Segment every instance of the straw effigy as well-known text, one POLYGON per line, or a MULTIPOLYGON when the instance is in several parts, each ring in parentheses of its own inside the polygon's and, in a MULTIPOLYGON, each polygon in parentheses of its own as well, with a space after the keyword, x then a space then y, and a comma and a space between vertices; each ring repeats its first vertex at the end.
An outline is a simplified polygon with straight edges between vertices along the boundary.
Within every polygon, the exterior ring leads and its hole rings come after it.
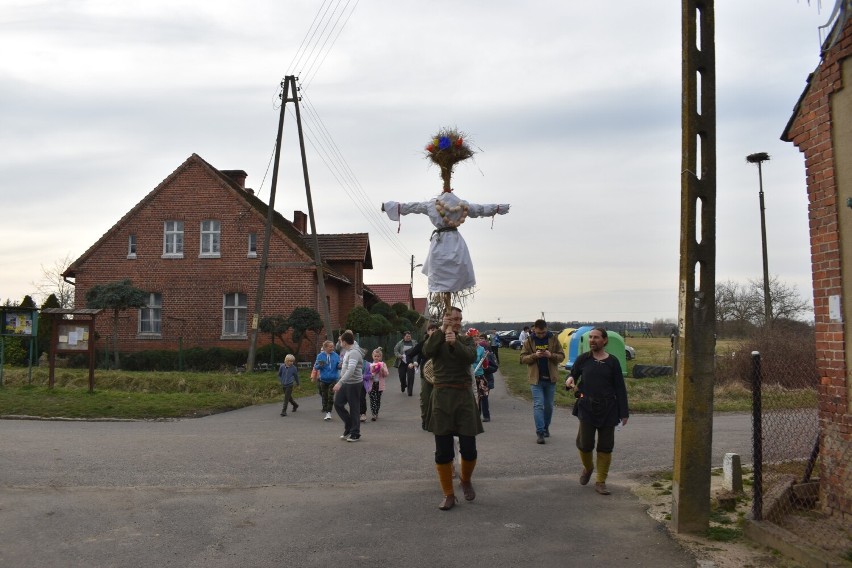
POLYGON ((443 181, 443 190, 447 192, 452 191, 451 184, 451 178, 455 165, 462 161, 471 158, 474 154, 467 141, 467 135, 454 128, 446 127, 439 129, 425 149, 427 158, 440 168, 440 175, 443 181))

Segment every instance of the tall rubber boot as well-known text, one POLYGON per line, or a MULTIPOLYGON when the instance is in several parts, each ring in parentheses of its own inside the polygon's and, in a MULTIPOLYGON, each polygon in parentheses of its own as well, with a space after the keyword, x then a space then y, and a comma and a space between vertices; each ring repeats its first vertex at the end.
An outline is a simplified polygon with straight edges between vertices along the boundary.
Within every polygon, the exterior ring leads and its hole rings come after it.
POLYGON ((474 489, 471 483, 472 472, 475 470, 476 460, 468 461, 462 458, 461 461, 461 471, 459 477, 461 487, 464 494, 465 500, 470 501, 474 500, 476 496, 474 489))
POLYGON ((605 453, 597 452, 597 474, 596 481, 599 483, 603 483, 606 481, 612 458, 612 453, 605 453))

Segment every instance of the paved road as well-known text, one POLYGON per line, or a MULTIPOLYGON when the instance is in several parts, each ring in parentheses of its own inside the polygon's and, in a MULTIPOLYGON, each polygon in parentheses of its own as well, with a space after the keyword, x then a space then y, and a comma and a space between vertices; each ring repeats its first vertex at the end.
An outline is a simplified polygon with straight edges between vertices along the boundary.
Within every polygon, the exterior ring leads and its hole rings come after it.
MULTIPOLYGON (((573 441, 577 423, 567 409, 557 409, 547 445, 536 445, 530 403, 509 396, 498 377, 498 388, 492 394, 492 420, 477 440, 480 455, 474 479, 478 499, 445 513, 436 509, 441 497, 433 462, 434 438, 420 429, 418 399, 396 391, 389 380, 379 421, 363 424, 361 443, 340 442, 341 422, 323 422, 318 396, 300 400, 300 411, 279 418, 279 404, 253 407, 205 418, 160 422, 84 422, 10 420, 0 421, 0 566, 139 566, 271 566, 324 567, 335 565, 382 567, 487 566, 694 566, 696 562, 644 513, 644 507, 630 494, 631 473, 671 468, 673 445, 672 415, 636 416, 616 436, 616 450, 609 482, 614 494, 606 498, 577 483, 578 459, 573 441)), ((717 416, 714 438, 714 464, 721 464, 723 453, 736 450, 749 462, 749 417, 741 415, 717 416)))

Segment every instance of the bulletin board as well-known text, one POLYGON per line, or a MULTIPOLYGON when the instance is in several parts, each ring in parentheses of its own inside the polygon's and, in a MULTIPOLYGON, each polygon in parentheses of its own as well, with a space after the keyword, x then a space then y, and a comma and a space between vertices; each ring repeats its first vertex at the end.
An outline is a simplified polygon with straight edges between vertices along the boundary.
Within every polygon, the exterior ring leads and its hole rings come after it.
POLYGON ((89 348, 90 335, 89 322, 60 324, 58 327, 58 335, 57 350, 61 352, 64 351, 87 351, 89 348))

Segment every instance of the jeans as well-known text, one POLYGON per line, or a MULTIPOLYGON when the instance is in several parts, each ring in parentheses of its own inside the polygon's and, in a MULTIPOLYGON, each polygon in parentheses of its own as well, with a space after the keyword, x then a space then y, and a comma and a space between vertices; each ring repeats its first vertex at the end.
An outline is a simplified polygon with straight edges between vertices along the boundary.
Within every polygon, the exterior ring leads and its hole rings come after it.
POLYGON ((536 433, 540 434, 544 434, 549 428, 552 418, 555 393, 555 384, 547 379, 543 379, 537 384, 530 385, 533 402, 533 410, 536 433))

